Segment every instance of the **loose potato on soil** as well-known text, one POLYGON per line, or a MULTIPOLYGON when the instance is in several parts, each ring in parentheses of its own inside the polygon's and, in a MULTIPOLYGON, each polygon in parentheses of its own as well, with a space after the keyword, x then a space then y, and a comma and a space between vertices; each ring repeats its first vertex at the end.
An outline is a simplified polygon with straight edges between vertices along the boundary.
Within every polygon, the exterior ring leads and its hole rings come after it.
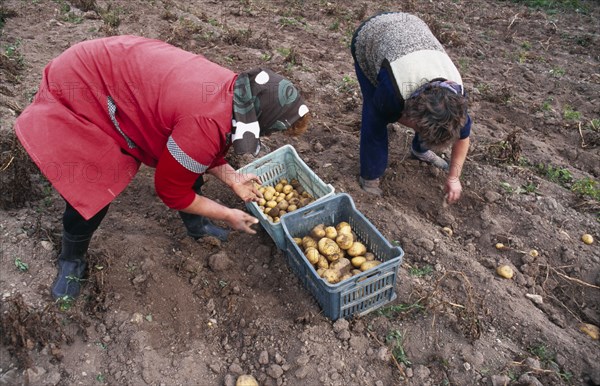
POLYGON ((498 267, 496 271, 498 275, 502 277, 507 279, 511 279, 514 275, 514 271, 513 270, 510 266, 506 265, 502 265, 498 267))

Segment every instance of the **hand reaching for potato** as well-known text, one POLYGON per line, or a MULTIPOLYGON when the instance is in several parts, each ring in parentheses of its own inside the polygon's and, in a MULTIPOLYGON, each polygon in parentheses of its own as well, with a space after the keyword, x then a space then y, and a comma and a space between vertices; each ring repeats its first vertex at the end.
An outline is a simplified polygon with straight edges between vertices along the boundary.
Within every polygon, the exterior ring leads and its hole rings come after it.
POLYGON ((239 178, 236 182, 232 184, 232 190, 245 202, 258 202, 259 199, 263 197, 262 193, 258 189, 256 185, 261 183, 260 179, 254 174, 239 174, 239 178))
POLYGON ((252 229, 251 226, 259 222, 259 220, 243 211, 236 209, 230 209, 230 212, 225 220, 230 227, 235 230, 242 231, 251 234, 256 234, 256 230, 252 229))
POLYGON ((460 198, 462 190, 462 186, 460 180, 454 177, 449 177, 446 182, 444 190, 445 190, 445 200, 448 204, 452 204, 458 201, 460 198))

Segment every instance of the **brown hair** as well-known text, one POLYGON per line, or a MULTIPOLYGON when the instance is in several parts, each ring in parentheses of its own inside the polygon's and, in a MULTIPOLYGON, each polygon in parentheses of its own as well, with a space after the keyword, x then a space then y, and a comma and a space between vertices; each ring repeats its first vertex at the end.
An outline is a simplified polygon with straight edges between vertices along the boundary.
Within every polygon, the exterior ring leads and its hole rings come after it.
POLYGON ((306 132, 308 128, 308 124, 310 120, 310 113, 306 113, 306 114, 294 123, 291 127, 286 130, 285 131, 286 135, 292 136, 295 137, 300 135, 306 132))
POLYGON ((439 86, 432 86, 413 98, 406 99, 404 113, 407 118, 415 123, 416 131, 426 146, 433 149, 443 148, 456 141, 460 137, 460 132, 466 121, 467 109, 467 98, 461 95, 455 94, 450 90, 439 86))

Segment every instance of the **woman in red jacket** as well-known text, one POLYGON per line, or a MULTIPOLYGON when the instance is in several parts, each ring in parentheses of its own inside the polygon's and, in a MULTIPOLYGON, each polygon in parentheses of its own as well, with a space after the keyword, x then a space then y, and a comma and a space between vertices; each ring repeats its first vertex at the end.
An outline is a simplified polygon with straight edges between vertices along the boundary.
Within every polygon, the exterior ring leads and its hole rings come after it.
POLYGON ((307 129, 308 110, 297 90, 290 81, 267 69, 256 69, 238 74, 209 61, 201 55, 190 53, 160 41, 134 36, 118 36, 82 42, 68 49, 45 67, 41 84, 34 100, 16 120, 15 128, 18 138, 39 168, 66 201, 63 223, 62 249, 58 260, 59 272, 51 290, 54 297, 77 297, 86 268, 85 254, 93 234, 108 211, 109 205, 134 177, 141 163, 155 168, 155 190, 166 205, 179 211, 190 237, 210 235, 226 240, 229 231, 216 226, 209 219, 222 220, 233 229, 255 234, 251 226, 257 219, 243 211, 226 207, 200 194, 203 173, 210 173, 225 183, 244 201, 258 200, 260 194, 253 185, 259 181, 256 175, 239 175, 223 158, 232 144, 237 154, 250 153, 256 155, 260 148, 260 137, 280 130, 297 136, 307 129))

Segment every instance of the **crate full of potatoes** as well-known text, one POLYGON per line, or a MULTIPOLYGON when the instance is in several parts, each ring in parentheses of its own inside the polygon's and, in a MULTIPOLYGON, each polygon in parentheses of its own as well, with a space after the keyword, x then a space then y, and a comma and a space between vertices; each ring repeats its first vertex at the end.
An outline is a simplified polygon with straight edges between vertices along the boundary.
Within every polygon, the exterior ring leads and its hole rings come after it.
POLYGON ((376 228, 356 207, 350 195, 343 193, 330 196, 310 206, 299 209, 281 218, 286 244, 285 255, 289 266, 319 303, 325 316, 333 320, 350 317, 354 315, 363 315, 380 307, 396 298, 395 288, 399 266, 401 265, 404 252, 400 247, 391 245, 376 228))
POLYGON ((274 241, 278 248, 283 250, 286 245, 281 223, 281 219, 294 211, 308 206, 335 193, 332 185, 324 183, 306 164, 299 156, 293 146, 286 145, 239 169, 238 173, 252 173, 257 175, 263 184, 258 188, 263 194, 263 199, 257 203, 252 202, 246 204, 249 211, 258 218, 261 224, 274 241))

